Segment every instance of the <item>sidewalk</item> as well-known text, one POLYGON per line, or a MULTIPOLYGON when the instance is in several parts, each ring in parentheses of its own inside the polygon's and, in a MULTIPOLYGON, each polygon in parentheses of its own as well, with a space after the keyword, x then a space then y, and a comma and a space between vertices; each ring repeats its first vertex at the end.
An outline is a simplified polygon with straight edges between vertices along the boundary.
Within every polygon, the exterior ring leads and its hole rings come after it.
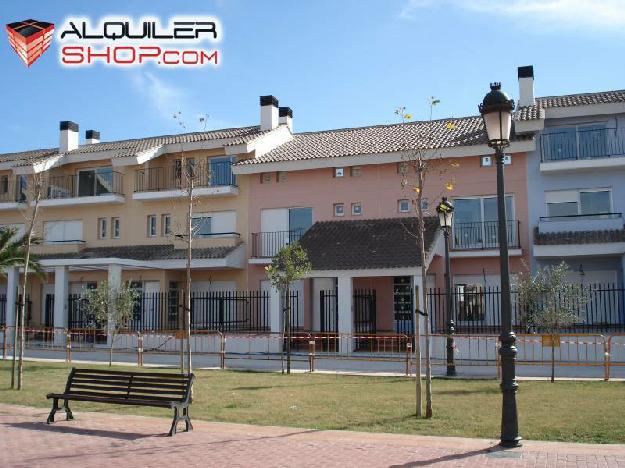
POLYGON ((597 445, 525 441, 523 448, 504 451, 497 448, 497 441, 492 440, 309 430, 194 421, 195 431, 170 438, 165 436, 171 420, 136 416, 123 416, 104 413, 75 413, 76 421, 61 421, 52 425, 44 424, 48 410, 0 404, 0 467, 28 467, 87 466, 91 467, 130 466, 152 467, 171 466, 260 466, 267 467, 290 466, 373 466, 377 467, 459 466, 520 466, 533 467, 572 466, 625 467, 625 445, 597 445))

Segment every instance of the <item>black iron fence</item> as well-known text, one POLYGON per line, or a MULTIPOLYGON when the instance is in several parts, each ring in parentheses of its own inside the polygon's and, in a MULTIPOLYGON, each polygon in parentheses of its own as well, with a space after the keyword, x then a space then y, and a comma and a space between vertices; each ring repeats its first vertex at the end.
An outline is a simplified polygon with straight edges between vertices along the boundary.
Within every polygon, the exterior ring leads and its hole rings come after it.
POLYGON ((376 291, 367 289, 356 289, 353 293, 354 323, 354 332, 364 334, 375 333, 377 329, 376 311, 376 291))
MULTIPOLYGON (((452 248, 459 250, 482 249, 493 249, 499 247, 498 221, 486 221, 482 222, 460 223, 454 223, 452 233, 452 248)), ((520 222, 517 220, 507 220, 507 227, 508 244, 510 248, 519 248, 519 230, 520 222)))
POLYGON ((556 161, 601 158, 625 155, 625 130, 615 128, 578 128, 571 127, 550 131, 541 135, 540 144, 542 161, 556 161))
POLYGON ((3 295, 0 295, 0 325, 5 325, 6 323, 6 303, 7 299, 5 294, 1 294, 3 295))
POLYGON ((236 186, 236 177, 232 170, 233 162, 224 160, 216 162, 197 163, 191 163, 191 160, 187 160, 187 166, 183 166, 179 163, 165 167, 157 167, 141 169, 135 172, 135 192, 150 191, 179 190, 188 187, 192 180, 194 188, 201 188, 223 186, 236 186))
POLYGON ((269 331, 270 327, 269 316, 269 295, 267 291, 221 291, 219 292, 199 292, 191 294, 191 324, 193 329, 198 330, 243 331, 250 332, 269 331))
POLYGON ((46 294, 44 301, 44 319, 43 323, 45 327, 54 327, 54 294, 46 294))
POLYGON ((282 247, 292 242, 299 241, 304 234, 304 230, 291 230, 289 231, 262 232, 252 233, 251 237, 252 251, 252 258, 270 258, 277 254, 282 247))
POLYGON ((99 196, 110 194, 123 194, 123 174, 110 170, 94 170, 92 171, 82 171, 74 175, 52 176, 48 178, 43 194, 43 198, 48 199, 63 199, 76 197, 99 196))
MULTIPOLYGON (((577 322, 562 328, 561 332, 576 333, 608 333, 625 331, 625 290, 622 286, 613 284, 582 285, 582 294, 584 298, 575 313, 581 319, 577 322)), ((499 333, 501 325, 501 291, 499 287, 457 286, 452 293, 453 315, 456 333, 471 334, 499 333)), ((446 292, 437 288, 428 290, 428 304, 431 321, 432 333, 446 333, 449 316, 446 309, 446 292)), ((512 321, 514 331, 518 333, 539 333, 544 331, 534 326, 529 318, 530 312, 521 308, 517 292, 512 291, 512 321)))
POLYGON ((320 332, 327 333, 338 333, 338 298, 336 289, 332 290, 320 290, 320 332))

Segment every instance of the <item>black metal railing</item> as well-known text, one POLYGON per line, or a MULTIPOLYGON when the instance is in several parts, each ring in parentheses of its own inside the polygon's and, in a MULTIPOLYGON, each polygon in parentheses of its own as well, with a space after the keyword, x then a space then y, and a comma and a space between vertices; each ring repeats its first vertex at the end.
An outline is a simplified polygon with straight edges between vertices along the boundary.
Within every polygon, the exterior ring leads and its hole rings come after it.
MULTIPOLYGON (((499 247, 498 221, 486 221, 482 222, 460 223, 454 223, 452 231, 452 249, 460 250, 483 249, 493 249, 499 247)), ((519 235, 520 222, 517 220, 507 220, 508 247, 513 248, 520 248, 519 235)))
POLYGON ((191 181, 194 188, 201 188, 225 186, 236 186, 236 177, 232 171, 233 161, 227 161, 211 162, 194 164, 183 166, 176 164, 165 167, 159 167, 140 169, 135 172, 135 192, 154 191, 177 190, 184 189, 190 186, 191 181))
POLYGON ((374 334, 377 330, 377 319, 376 315, 377 311, 376 306, 376 291, 367 289, 357 289, 353 291, 354 328, 355 333, 364 334, 374 334))
POLYGON ((625 155, 625 129, 607 128, 595 128, 591 129, 564 129, 560 131, 552 131, 542 134, 540 138, 541 158, 543 162, 602 158, 625 155))
POLYGON ((6 303, 7 299, 5 294, 1 294, 3 295, 0 295, 0 325, 5 325, 6 323, 6 303))
POLYGON ((44 327, 54 327, 54 300, 55 294, 46 294, 45 299, 43 323, 44 327))
POLYGON ((570 215, 554 216, 550 216, 540 217, 540 221, 570 221, 583 220, 606 219, 617 219, 622 217, 622 213, 618 212, 611 212, 607 213, 585 214, 570 215))
POLYGON ((0 177, 0 203, 11 203, 18 202, 22 203, 26 201, 27 195, 27 187, 26 182, 21 182, 21 179, 7 175, 0 177))
POLYGON ((251 234, 252 254, 252 258, 270 258, 277 254, 282 247, 292 242, 299 241, 305 232, 304 230, 292 230, 288 231, 260 232, 251 234))
POLYGON ((338 302, 337 290, 320 290, 320 332, 325 333, 338 333, 338 302))
POLYGON ((48 199, 64 199, 78 197, 99 196, 113 194, 123 194, 123 174, 113 171, 83 171, 74 175, 52 176, 48 178, 43 194, 43 198, 48 199))
MULTIPOLYGON (((561 332, 598 333, 625 332, 625 288, 616 284, 582 285, 584 301, 575 312, 581 320, 562 329, 561 332)), ((501 292, 499 287, 466 287, 462 290, 457 289, 452 292, 453 311, 456 333, 467 334, 478 334, 499 333, 501 324, 501 292)), ((428 303, 432 332, 437 333, 445 333, 449 317, 446 310, 446 292, 438 288, 428 290, 428 303)), ((539 333, 543 331, 533 325, 529 318, 530 312, 520 306, 517 293, 512 290, 512 319, 514 331, 518 333, 539 333)))

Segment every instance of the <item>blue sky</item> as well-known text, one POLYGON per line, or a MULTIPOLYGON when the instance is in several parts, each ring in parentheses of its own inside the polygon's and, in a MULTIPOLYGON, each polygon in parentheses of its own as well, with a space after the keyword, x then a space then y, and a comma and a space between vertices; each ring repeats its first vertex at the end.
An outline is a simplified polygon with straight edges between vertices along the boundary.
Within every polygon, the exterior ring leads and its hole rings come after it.
POLYGON ((622 0, 256 0, 172 1, 158 0, 111 2, 81 0, 57 2, 31 0, 27 2, 2 2, 0 13, 3 24, 32 17, 59 25, 66 16, 87 16, 95 20, 104 15, 158 16, 165 22, 173 14, 217 15, 223 24, 222 62, 219 68, 165 70, 151 65, 132 69, 109 68, 102 65, 72 70, 59 65, 57 43, 28 70, 10 48, 3 30, 0 42, 0 84, 4 111, 0 116, 0 152, 57 146, 59 120, 72 120, 80 124, 82 140, 86 128, 100 130, 103 141, 180 132, 172 113, 181 110, 190 131, 203 128, 196 116, 208 113, 208 129, 259 123, 258 95, 273 94, 293 109, 295 130, 304 131, 395 122, 394 108, 403 104, 417 118, 427 118, 429 95, 441 100, 434 117, 473 115, 491 80, 500 81, 512 97, 517 98, 516 66, 534 64, 537 96, 625 88, 625 62, 622 58, 625 32, 625 11, 622 0))

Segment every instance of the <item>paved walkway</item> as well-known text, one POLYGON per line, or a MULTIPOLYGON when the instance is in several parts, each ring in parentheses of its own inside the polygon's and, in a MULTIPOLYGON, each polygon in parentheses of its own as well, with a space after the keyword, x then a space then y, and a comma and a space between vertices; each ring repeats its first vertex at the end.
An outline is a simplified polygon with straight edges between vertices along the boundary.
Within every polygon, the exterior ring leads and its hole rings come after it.
POLYGON ((523 448, 504 451, 498 449, 496 441, 490 440, 308 430, 194 421, 195 430, 190 433, 180 433, 173 438, 164 436, 170 422, 165 419, 134 416, 128 417, 104 413, 75 413, 76 421, 61 421, 49 426, 45 424, 47 410, 0 404, 0 467, 30 467, 85 466, 91 467, 132 466, 142 467, 183 466, 221 467, 248 466, 276 467, 283 466, 354 466, 407 467, 430 466, 492 466, 567 467, 584 466, 625 467, 625 445, 590 445, 525 441, 523 448))

